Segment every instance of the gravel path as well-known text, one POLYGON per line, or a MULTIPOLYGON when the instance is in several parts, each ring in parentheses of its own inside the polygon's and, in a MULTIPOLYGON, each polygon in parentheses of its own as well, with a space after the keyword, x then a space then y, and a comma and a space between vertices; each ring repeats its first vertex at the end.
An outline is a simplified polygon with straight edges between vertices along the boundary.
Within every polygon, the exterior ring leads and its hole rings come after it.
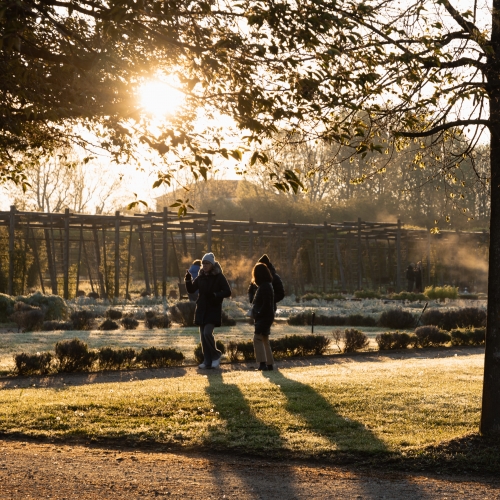
POLYGON ((370 499, 500 499, 500 480, 492 478, 442 477, 438 475, 411 475, 361 470, 351 467, 326 466, 315 463, 292 461, 270 461, 217 454, 181 454, 155 449, 143 451, 129 449, 59 445, 8 440, 0 440, 0 500, 34 498, 98 500, 158 498, 247 499, 370 499))

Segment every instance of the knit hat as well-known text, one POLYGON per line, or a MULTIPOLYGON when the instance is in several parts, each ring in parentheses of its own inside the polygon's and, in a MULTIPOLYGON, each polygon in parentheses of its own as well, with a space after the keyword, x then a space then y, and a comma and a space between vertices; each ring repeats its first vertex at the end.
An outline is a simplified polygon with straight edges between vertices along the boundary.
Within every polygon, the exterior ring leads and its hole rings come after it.
POLYGON ((270 264, 270 260, 267 254, 265 254, 257 261, 264 264, 267 266, 270 264))
POLYGON ((204 255, 202 259, 202 263, 206 261, 212 263, 210 264, 215 265, 215 257, 213 253, 211 252, 209 252, 204 255))

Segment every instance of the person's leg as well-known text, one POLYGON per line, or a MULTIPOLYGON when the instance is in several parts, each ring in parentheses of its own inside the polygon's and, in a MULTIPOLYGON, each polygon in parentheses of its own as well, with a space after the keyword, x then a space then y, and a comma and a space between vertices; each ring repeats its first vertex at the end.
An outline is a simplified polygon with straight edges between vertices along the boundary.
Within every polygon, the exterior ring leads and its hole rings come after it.
POLYGON ((216 347, 215 339, 213 334, 214 328, 214 324, 205 324, 203 330, 203 337, 206 351, 205 349, 204 353, 206 362, 207 361, 207 366, 212 366, 213 362, 219 360, 222 354, 216 347), (211 365, 208 365, 209 361, 211 365))
POLYGON ((269 335, 263 335, 263 344, 265 355, 266 364, 268 369, 272 369, 274 362, 274 360, 269 340, 269 335))
POLYGON ((209 352, 209 348, 206 343, 204 332, 205 325, 203 325, 199 327, 200 333, 200 339, 202 347, 202 351, 204 356, 203 364, 207 367, 211 367, 211 358, 206 354, 209 352))
POLYGON ((254 345, 254 349, 256 360, 259 364, 259 369, 265 368, 266 364, 266 354, 263 342, 264 342, 264 336, 260 334, 255 333, 253 341, 254 345))

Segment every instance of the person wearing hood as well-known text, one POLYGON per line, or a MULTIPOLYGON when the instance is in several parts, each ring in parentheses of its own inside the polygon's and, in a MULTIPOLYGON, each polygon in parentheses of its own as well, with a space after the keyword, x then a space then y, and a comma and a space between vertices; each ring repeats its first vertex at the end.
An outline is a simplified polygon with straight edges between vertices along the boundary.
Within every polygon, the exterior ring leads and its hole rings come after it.
MULTIPOLYGON (((201 268, 202 262, 200 259, 195 259, 197 260, 194 260, 188 271, 191 275, 193 281, 197 278, 201 268)), ((196 301, 198 297, 199 291, 196 291, 194 294, 188 293, 189 300, 192 302, 196 302, 196 301)))
POLYGON ((220 327, 222 320, 222 303, 224 298, 231 296, 231 290, 220 265, 215 259, 214 253, 209 252, 204 255, 202 259, 202 266, 197 277, 193 280, 189 270, 186 271, 185 282, 188 293, 192 294, 198 291, 198 297, 196 301, 195 320, 195 324, 199 326, 202 349, 204 357, 204 361, 198 367, 203 369, 214 368, 219 366, 222 353, 216 348, 215 339, 213 333, 215 327, 220 327))
POLYGON ((275 308, 274 293, 272 284, 273 278, 269 268, 263 263, 257 263, 252 272, 252 283, 256 285, 256 291, 253 299, 251 311, 255 326, 254 337, 253 341, 256 360, 259 364, 257 370, 268 371, 273 370, 273 366, 274 362, 269 340, 269 336, 271 332, 271 327, 274 321, 275 313, 275 308))
MULTIPOLYGON (((271 263, 269 258, 267 254, 264 254, 258 261, 258 263, 262 263, 266 265, 270 272, 272 277, 272 286, 274 294, 274 310, 276 311, 277 307, 277 303, 281 301, 284 298, 285 294, 283 283, 275 268, 271 263)), ((249 285, 248 292, 249 302, 253 303, 255 294, 258 288, 254 281, 249 285)))

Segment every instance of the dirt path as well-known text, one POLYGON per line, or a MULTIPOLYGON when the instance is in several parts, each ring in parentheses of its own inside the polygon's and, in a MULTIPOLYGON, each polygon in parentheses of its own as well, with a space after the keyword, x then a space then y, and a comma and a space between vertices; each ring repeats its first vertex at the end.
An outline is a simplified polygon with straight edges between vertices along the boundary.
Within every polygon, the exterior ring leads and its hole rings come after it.
POLYGON ((50 498, 55 499, 110 499, 174 498, 213 499, 278 499, 289 500, 307 498, 328 499, 332 498, 353 499, 500 499, 500 480, 489 478, 440 477, 436 475, 411 475, 362 471, 352 467, 327 466, 297 461, 281 462, 216 454, 183 454, 151 450, 111 449, 0 440, 0 499, 50 498))

